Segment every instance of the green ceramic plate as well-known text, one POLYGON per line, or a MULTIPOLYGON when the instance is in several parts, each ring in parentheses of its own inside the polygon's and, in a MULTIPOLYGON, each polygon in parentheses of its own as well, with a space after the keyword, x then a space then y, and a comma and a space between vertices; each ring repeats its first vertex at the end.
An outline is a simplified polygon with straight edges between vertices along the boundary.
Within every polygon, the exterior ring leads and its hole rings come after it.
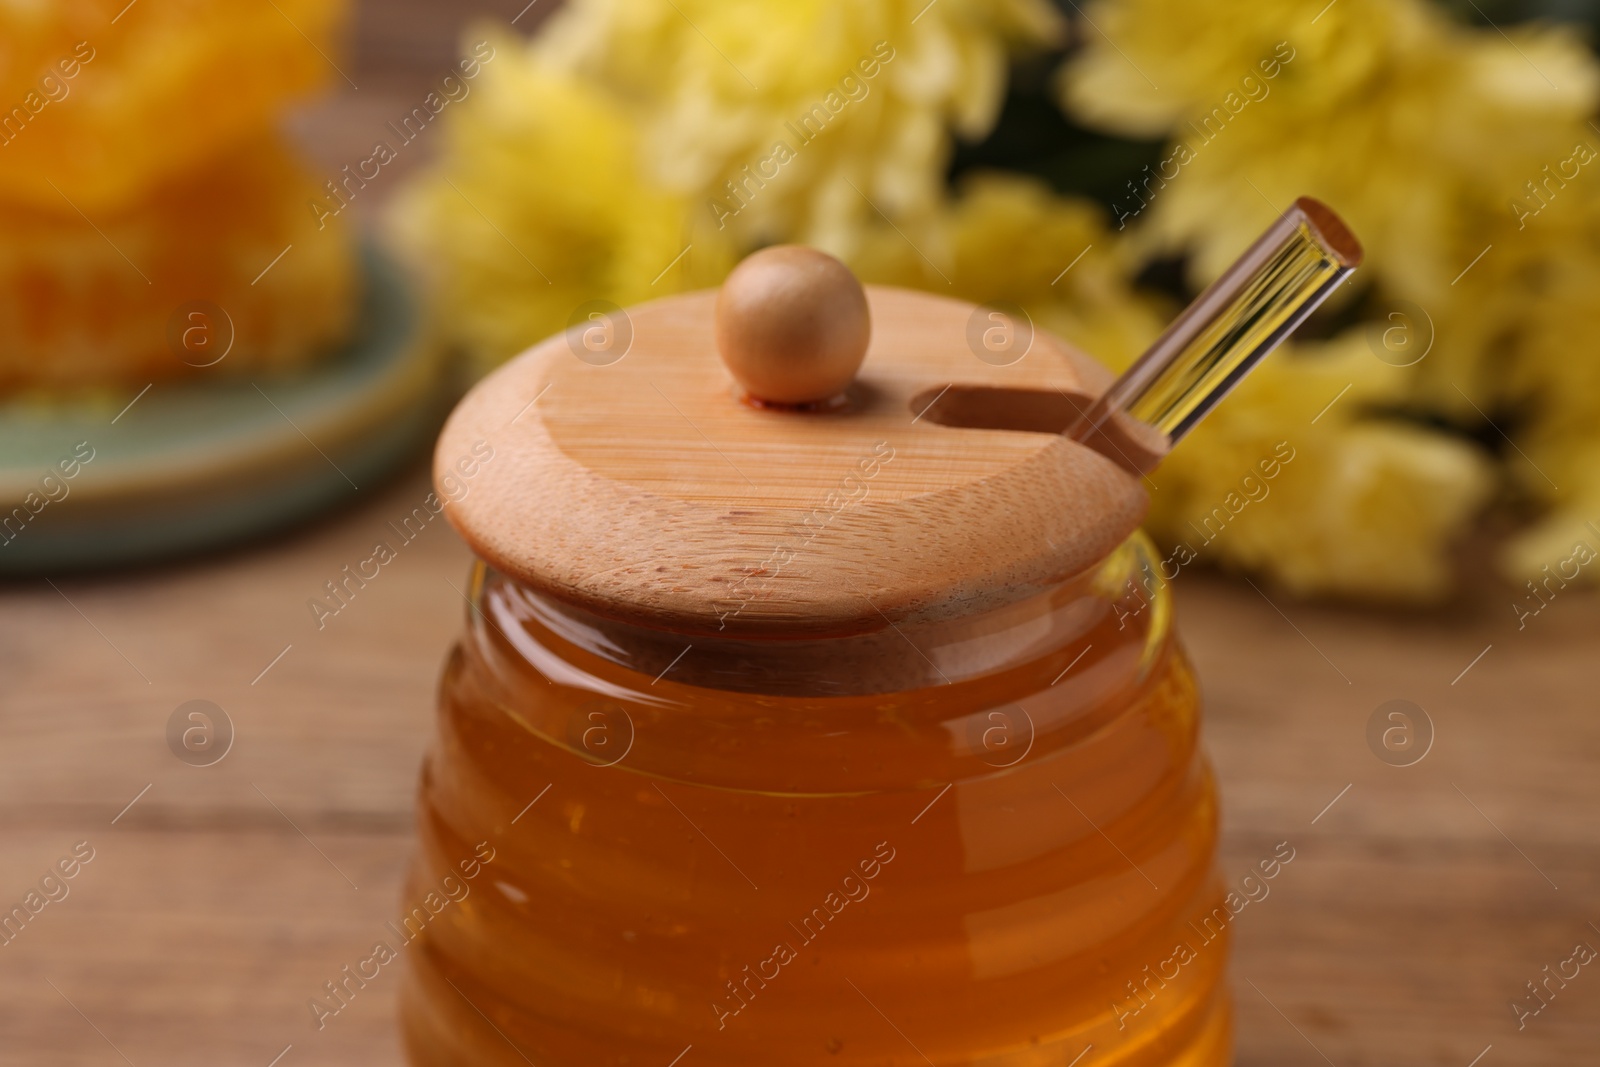
POLYGON ((156 382, 125 409, 102 401, 45 404, 32 400, 0 404, 0 574, 47 573, 177 556, 270 531, 347 501, 415 452, 437 426, 443 402, 439 365, 421 341, 418 318, 400 270, 373 247, 361 255, 366 282, 357 336, 344 351, 294 376, 156 382))

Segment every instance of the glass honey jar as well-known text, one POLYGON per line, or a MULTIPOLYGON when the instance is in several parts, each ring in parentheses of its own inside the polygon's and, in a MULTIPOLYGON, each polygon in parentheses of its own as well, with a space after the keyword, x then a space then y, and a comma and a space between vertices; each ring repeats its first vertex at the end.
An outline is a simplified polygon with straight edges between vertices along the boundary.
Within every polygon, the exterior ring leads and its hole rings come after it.
POLYGON ((980 309, 932 295, 856 285, 835 262, 799 252, 735 274, 721 290, 606 310, 499 369, 463 400, 441 435, 435 470, 442 487, 472 457, 470 492, 447 493, 449 518, 476 553, 466 631, 444 668, 437 739, 421 774, 419 844, 404 907, 451 883, 466 888, 418 928, 402 998, 404 1037, 414 1065, 682 1065, 1223 1065, 1231 1056, 1224 893, 1214 868, 1218 823, 1215 785, 1198 741, 1198 690, 1172 629, 1172 606, 1150 544, 1136 529, 1147 502, 1136 468, 1060 434, 1060 400, 1076 408, 1106 390, 1107 371, 1041 330, 1016 360, 984 358, 980 309))

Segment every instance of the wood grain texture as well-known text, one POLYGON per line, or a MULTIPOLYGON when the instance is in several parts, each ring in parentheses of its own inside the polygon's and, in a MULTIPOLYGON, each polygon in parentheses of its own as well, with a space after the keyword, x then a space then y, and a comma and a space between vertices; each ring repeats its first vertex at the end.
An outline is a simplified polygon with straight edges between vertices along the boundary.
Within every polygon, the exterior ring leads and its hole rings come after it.
POLYGON ((629 309, 615 336, 633 335, 624 355, 602 365, 584 357, 577 331, 550 339, 488 377, 459 404, 440 437, 435 468, 441 480, 475 449, 494 449, 472 494, 447 508, 451 522, 487 561, 537 588, 603 615, 694 633, 850 633, 968 613, 1016 601, 1096 563, 1135 528, 1147 503, 1140 481, 1100 454, 1059 435, 944 426, 922 418, 912 399, 950 382, 1086 392, 1105 371, 1041 330, 1024 358, 1002 367, 978 359, 967 342, 974 305, 906 290, 868 287, 873 339, 847 406, 823 411, 766 410, 741 401, 715 350, 712 309, 716 291, 688 294, 629 309))
MULTIPOLYGON (((305 603, 350 560, 366 555, 429 491, 421 469, 396 486, 362 489, 345 513, 298 536, 171 569, 0 586, 0 900, 15 903, 75 841, 91 841, 97 856, 13 944, 0 948, 0 1066, 103 1067, 124 1063, 106 1037, 137 1066, 266 1065, 291 1043, 280 1067, 398 1063, 394 975, 386 972, 319 1032, 305 1003, 404 911, 400 883, 411 849, 411 806, 442 657, 463 623, 467 551, 437 518, 319 631, 305 603), (165 722, 178 703, 201 696, 223 705, 238 728, 233 751, 214 768, 186 767, 166 749, 165 722), (114 825, 111 820, 148 784, 151 788, 114 825)), ((1587 968, 1519 1033, 1507 1003, 1582 938, 1600 947, 1600 856, 1599 718, 1593 707, 1600 598, 1567 592, 1519 633, 1503 592, 1488 588, 1448 612, 1414 616, 1269 602, 1244 583, 1186 570, 1175 582, 1179 623, 1207 696, 1205 733, 1223 791, 1223 876, 1236 880, 1285 840, 1297 857, 1239 917, 1232 980, 1239 1007, 1239 1067, 1392 1066, 1464 1067, 1490 1043, 1482 1063, 1553 1067, 1588 1062, 1600 1038, 1600 977, 1587 968), (1434 750, 1413 768, 1387 767, 1366 748, 1366 721, 1378 704, 1398 696, 1418 701, 1435 721, 1434 750)))
MULTIPOLYGON (((422 504, 431 487, 421 462, 404 480, 353 492, 347 510, 297 535, 176 566, 88 578, 0 583, 0 903, 15 903, 75 841, 91 841, 97 857, 12 945, 0 947, 0 1067, 266 1066, 287 1047, 278 1067, 400 1066, 394 976, 387 972, 318 1032, 304 1003, 406 909, 400 886, 412 848, 412 804, 442 658, 463 623, 468 550, 436 519, 320 630, 306 603, 422 504), (177 704, 200 696, 223 705, 238 730, 233 751, 213 768, 186 767, 166 749, 165 723, 177 704)), ((1600 597, 1567 591, 1519 633, 1508 605, 1515 594, 1488 583, 1448 611, 1414 616, 1268 601, 1245 584, 1186 568, 1176 582, 1178 620, 1207 698, 1205 733, 1223 791, 1223 875, 1235 879, 1287 839, 1298 857, 1238 919, 1232 982, 1238 1005, 1238 1067, 1465 1067, 1492 1044, 1478 1066, 1564 1067, 1591 1062, 1600 1039, 1600 976, 1589 967, 1519 1032, 1507 1002, 1535 978, 1600 923, 1600 717, 1595 708, 1600 597), (1435 749, 1412 768, 1387 767, 1368 751, 1363 733, 1375 706, 1397 696, 1420 702, 1435 719, 1435 749)), ((408 0, 363 8, 362 31, 385 47, 352 71, 364 87, 312 123, 330 169, 365 153, 385 121, 408 108, 453 55, 454 26, 472 11, 408 0), (381 75, 401 83, 398 97, 373 95, 381 75)), ((547 9, 540 2, 517 25, 522 29, 547 9)), ((495 2, 503 19, 526 5, 495 2)))

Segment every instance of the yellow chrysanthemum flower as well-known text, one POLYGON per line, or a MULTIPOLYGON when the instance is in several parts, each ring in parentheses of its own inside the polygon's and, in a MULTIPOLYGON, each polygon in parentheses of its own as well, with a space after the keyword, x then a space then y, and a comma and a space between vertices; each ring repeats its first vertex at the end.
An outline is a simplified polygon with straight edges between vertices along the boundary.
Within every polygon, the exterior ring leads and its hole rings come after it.
MULTIPOLYGON (((1565 187, 1551 187, 1537 217, 1529 221, 1522 239, 1546 254, 1543 262, 1530 262, 1510 280, 1511 297, 1522 304, 1523 320, 1507 341, 1508 357, 1500 367, 1499 390, 1503 408, 1518 418, 1508 431, 1516 445, 1504 455, 1508 475, 1523 494, 1552 508, 1507 545, 1502 561, 1505 572, 1520 583, 1557 559, 1566 559, 1578 539, 1600 549, 1594 527, 1600 524, 1600 360, 1594 359, 1600 327, 1600 232, 1600 174, 1591 192, 1587 175, 1565 187)), ((1600 581, 1600 568, 1583 568, 1578 581, 1600 581)))
POLYGON ((782 240, 810 243, 842 255, 852 252, 857 236, 879 210, 898 220, 913 220, 933 213, 941 199, 952 131, 972 139, 991 128, 1003 96, 1009 48, 1051 40, 1059 20, 1045 0, 794 0, 770 4, 732 4, 714 0, 577 0, 555 17, 538 47, 542 57, 613 91, 641 121, 644 158, 652 177, 746 247, 782 240))
POLYGON ((1125 367, 1159 334, 1166 310, 1133 292, 1127 280, 1130 272, 1113 238, 1106 231, 1102 209, 1086 202, 1057 196, 1036 179, 999 173, 971 174, 949 205, 916 229, 880 225, 868 228, 850 264, 864 281, 926 289, 982 303, 1003 301, 1021 306, 1041 326, 1060 335, 1114 368, 1125 367))
MULTIPOLYGON (((1579 480, 1568 473, 1587 469, 1587 464, 1575 463, 1568 445, 1579 439, 1600 440, 1600 361, 1593 357, 1600 331, 1600 178, 1600 154, 1591 165, 1598 173, 1580 176, 1525 228, 1519 243, 1507 242, 1508 262, 1522 261, 1505 281, 1506 299, 1517 301, 1523 315, 1516 331, 1506 339, 1509 357, 1499 369, 1499 393, 1509 405, 1536 416, 1523 432, 1530 449, 1544 454, 1557 482, 1579 480)), ((1590 139, 1600 147, 1600 135, 1590 139)))
POLYGON ((390 214, 395 227, 436 289, 443 335, 482 372, 548 335, 565 329, 579 307, 599 299, 622 306, 717 282, 732 265, 728 247, 713 228, 700 224, 690 199, 663 190, 640 173, 638 129, 618 104, 588 83, 550 67, 541 54, 510 35, 488 33, 494 57, 484 62, 472 95, 452 108, 442 162, 399 196, 390 214))
POLYGON ((1371 418, 1364 409, 1395 399, 1404 392, 1403 372, 1374 360, 1362 336, 1349 336, 1328 344, 1290 348, 1269 358, 1176 449, 1155 475, 1151 527, 1168 544, 1186 546, 1197 560, 1263 573, 1291 593, 1424 602, 1438 598, 1449 590, 1448 545, 1487 499, 1494 483, 1489 461, 1475 446, 1428 429, 1371 418))
POLYGON ((1502 573, 1520 589, 1533 593, 1519 597, 1518 615, 1533 608, 1536 614, 1541 602, 1570 584, 1593 584, 1598 580, 1595 556, 1600 556, 1600 445, 1591 441, 1572 451, 1574 463, 1586 469, 1575 472, 1577 480, 1566 480, 1562 486, 1567 501, 1521 532, 1506 545, 1500 561, 1502 573), (1546 585, 1554 574, 1554 585, 1546 585))
POLYGON ((1266 94, 1290 99, 1289 111, 1328 110, 1405 60, 1429 62, 1440 16, 1429 6, 1408 0, 1343 0, 1331 6, 1320 0, 1221 0, 1201 6, 1171 0, 1100 0, 1086 6, 1086 48, 1062 72, 1062 87, 1071 110, 1090 123, 1123 133, 1150 138, 1165 136, 1191 120, 1201 121, 1231 93, 1253 105, 1260 90, 1243 83, 1246 76, 1267 84, 1266 94))
POLYGON ((1232 0, 1197 6, 1165 0, 1106 0, 1088 10, 1105 37, 1093 37, 1083 58, 1067 67, 1063 81, 1070 108, 1088 120, 1125 133, 1167 133, 1174 141, 1158 166, 1134 179, 1117 210, 1140 224, 1154 244, 1191 251, 1197 283, 1215 277, 1296 195, 1314 195, 1334 205, 1360 235, 1369 253, 1363 276, 1378 282, 1389 298, 1421 304, 1437 330, 1436 355, 1414 375, 1432 403, 1466 417, 1472 413, 1452 385, 1476 395, 1492 382, 1483 364, 1506 325, 1523 315, 1516 302, 1498 298, 1529 259, 1512 202, 1593 132, 1585 122, 1600 96, 1600 69, 1574 35, 1552 29, 1520 28, 1500 33, 1457 26, 1426 0, 1232 0))
POLYGON ((1166 0, 1104 0, 1089 10, 1105 37, 1092 37, 1084 58, 1066 67, 1064 82, 1068 104, 1080 117, 1123 133, 1170 134, 1192 159, 1173 159, 1145 188, 1142 174, 1124 205, 1137 216, 1150 204, 1150 222, 1170 241, 1195 249, 1199 278, 1213 278, 1293 197, 1309 193, 1338 206, 1369 247, 1369 272, 1403 285, 1417 300, 1442 293, 1477 251, 1475 218, 1460 211, 1492 203, 1498 212, 1557 151, 1565 152, 1600 95, 1600 71, 1572 34, 1519 28, 1511 38, 1457 27, 1424 0, 1348 0, 1329 6, 1319 0, 1232 0, 1197 6, 1166 0))

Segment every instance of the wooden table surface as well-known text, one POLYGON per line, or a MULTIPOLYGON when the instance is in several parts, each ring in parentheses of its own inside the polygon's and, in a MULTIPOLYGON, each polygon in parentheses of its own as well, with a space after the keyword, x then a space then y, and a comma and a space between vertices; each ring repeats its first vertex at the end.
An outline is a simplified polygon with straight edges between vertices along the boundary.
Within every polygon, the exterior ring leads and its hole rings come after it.
MULTIPOLYGON (((399 910, 399 882, 412 848, 412 799, 442 658, 462 624, 468 553, 444 522, 436 522, 320 630, 306 602, 422 500, 428 489, 421 461, 391 484, 355 490, 343 511, 288 536, 175 566, 0 585, 0 910, 8 911, 81 841, 94 856, 0 954, 0 1066, 219 1065, 398 1064, 393 975, 373 982, 319 1033, 306 1004, 343 965, 363 955, 399 910), (228 756, 209 768, 186 766, 167 748, 167 722, 179 704, 201 698, 223 707, 236 732, 228 756)), ((1232 972, 1243 1067, 1553 1064, 1600 1062, 1600 975, 1585 968, 1519 1029, 1510 1004, 1584 942, 1600 948, 1600 662, 1600 597, 1569 591, 1518 633, 1509 590, 1484 582, 1450 610, 1416 616, 1271 602, 1244 582, 1188 571, 1176 583, 1181 625, 1207 694, 1206 738, 1224 793, 1223 874, 1234 881, 1286 840, 1297 858, 1239 918, 1232 972), (1368 747, 1368 717, 1396 697, 1425 707, 1436 734, 1426 757, 1409 768, 1387 765, 1368 747)), ((366 7, 363 39, 411 56, 355 66, 365 92, 303 123, 323 156, 337 164, 448 59, 452 34, 441 5, 410 0, 429 32, 392 35, 366 7)))
MULTIPOLYGON (((399 881, 410 852, 413 791, 442 657, 462 624, 468 551, 437 521, 319 631, 306 602, 427 493, 421 464, 392 485, 355 491, 345 511, 288 537, 180 565, 123 574, 20 582, 0 589, 0 898, 7 910, 80 841, 95 855, 0 955, 0 1065, 267 1065, 290 1044, 283 1066, 398 1063, 393 978, 375 981, 319 1033, 305 1002, 376 939, 399 910, 399 881), (168 750, 166 724, 177 705, 198 698, 221 705, 237 732, 231 751, 214 767, 189 767, 168 750)), ((1222 871, 1234 880, 1286 839, 1298 853, 1264 898, 1240 914, 1234 969, 1241 1065, 1466 1065, 1492 1044, 1481 1065, 1594 1063, 1600 1043, 1600 976, 1585 969, 1519 1032, 1509 1002, 1582 941, 1600 947, 1599 715, 1594 705, 1600 601, 1577 593, 1556 602, 1520 633, 1498 593, 1438 615, 1399 617, 1278 602, 1286 616, 1247 584, 1196 572, 1176 582, 1181 625, 1205 686, 1207 744, 1220 774, 1225 805, 1222 871), (1367 747, 1367 719, 1379 704, 1398 696, 1421 704, 1436 727, 1431 751, 1412 767, 1388 766, 1367 747)))

